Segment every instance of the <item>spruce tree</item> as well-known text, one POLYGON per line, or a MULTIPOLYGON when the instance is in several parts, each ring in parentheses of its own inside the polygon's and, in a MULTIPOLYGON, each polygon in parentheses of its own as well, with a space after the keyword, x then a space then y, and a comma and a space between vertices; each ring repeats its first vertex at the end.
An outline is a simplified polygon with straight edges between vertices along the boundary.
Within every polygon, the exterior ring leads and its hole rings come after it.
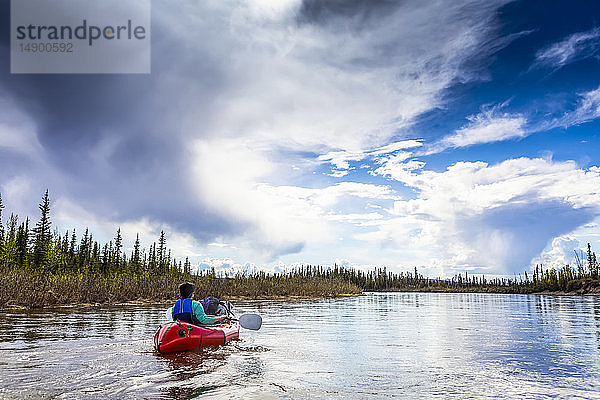
POLYGON ((3 205, 1 194, 0 195, 0 264, 1 264, 3 260, 4 250, 5 242, 4 244, 5 239, 4 237, 5 235, 3 223, 2 213, 4 208, 5 208, 4 203, 3 205))
POLYGON ((61 242, 61 249, 62 257, 66 259, 67 263, 68 262, 67 255, 68 255, 69 245, 69 231, 68 229, 65 233, 64 237, 61 242))
POLYGON ((158 245, 159 244, 157 257, 157 261, 159 266, 159 270, 161 273, 165 272, 166 256, 165 251, 166 253, 166 241, 165 234, 163 230, 162 229, 160 234, 159 241, 158 245))
POLYGON ((132 267, 136 274, 140 272, 140 245, 139 234, 136 234, 136 239, 131 260, 132 267))
POLYGON ((122 239, 120 230, 119 226, 115 239, 115 263, 116 271, 120 271, 121 253, 122 243, 122 239))
POLYGON ((17 263, 20 268, 26 268, 29 266, 28 262, 29 240, 29 218, 26 218, 25 223, 22 223, 19 229, 17 240, 17 263))
POLYGON ((590 276, 594 277, 595 273, 594 268, 592 257, 592 255, 591 246, 589 242, 587 245, 587 249, 588 257, 587 259, 590 276))
POLYGON ((39 206, 41 217, 34 230, 35 235, 34 250, 34 267, 39 270, 44 270, 50 267, 49 263, 50 259, 49 255, 51 248, 51 233, 50 208, 49 193, 47 189, 39 206))
POLYGON ((86 271, 88 266, 88 250, 87 250, 89 235, 89 230, 90 229, 86 228, 84 235, 81 241, 77 252, 78 258, 78 267, 81 272, 86 271))
POLYGON ((114 272, 114 266, 115 256, 113 248, 113 244, 112 240, 110 240, 108 246, 108 271, 107 269, 108 274, 114 272))
POLYGON ((91 272, 93 269, 92 252, 93 236, 90 232, 87 243, 86 248, 86 253, 87 267, 86 271, 91 272))
POLYGON ((104 275, 108 275, 109 259, 109 253, 108 244, 105 244, 103 247, 101 265, 101 271, 104 275))
MULTIPOLYGON (((5 206, 3 203, 2 197, 0 192, 0 223, 2 220, 2 215, 4 208, 5 210, 5 206)), ((1 223, 0 226, 0 235, 3 235, 4 233, 4 229, 1 223)))
POLYGON ((18 244, 17 240, 18 236, 18 216, 11 213, 8 224, 8 231, 5 233, 2 260, 3 260, 4 267, 11 267, 17 265, 18 248, 18 244))
POLYGON ((152 273, 156 273, 157 262, 156 259, 156 242, 154 242, 150 248, 149 261, 149 269, 152 273))
POLYGON ((190 262, 188 257, 186 257, 184 265, 184 273, 189 274, 190 274, 191 266, 190 262))
POLYGON ((90 264, 90 272, 95 272, 99 270, 100 260, 100 248, 99 243, 95 240, 92 252, 92 261, 90 264))
POLYGON ((74 267, 76 263, 75 259, 76 243, 76 238, 77 240, 75 228, 73 229, 70 243, 68 251, 68 259, 71 266, 74 267))

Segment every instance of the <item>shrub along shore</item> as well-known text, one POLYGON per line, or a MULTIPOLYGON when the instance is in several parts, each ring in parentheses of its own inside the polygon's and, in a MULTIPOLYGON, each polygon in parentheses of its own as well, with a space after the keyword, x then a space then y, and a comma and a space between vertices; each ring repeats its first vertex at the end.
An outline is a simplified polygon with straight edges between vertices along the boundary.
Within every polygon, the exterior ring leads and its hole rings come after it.
POLYGON ((62 235, 57 231, 51 232, 49 195, 46 191, 39 206, 41 216, 35 227, 30 228, 29 218, 20 222, 17 215, 11 214, 5 226, 2 215, 4 206, 0 195, 0 307, 21 307, 34 308, 50 306, 78 304, 115 304, 136 301, 166 302, 176 299, 178 285, 185 281, 194 282, 198 296, 213 296, 224 299, 324 298, 360 294, 365 291, 472 292, 482 293, 559 294, 600 294, 599 265, 589 243, 587 254, 576 253, 577 268, 567 265, 559 269, 545 269, 540 265, 532 272, 510 278, 471 276, 466 272, 448 279, 423 277, 417 270, 395 274, 380 267, 367 272, 336 266, 329 268, 306 265, 295 268, 289 272, 268 274, 264 272, 217 274, 214 269, 191 274, 192 267, 187 257, 183 263, 173 258, 166 246, 166 234, 161 232, 158 240, 147 249, 141 248, 139 235, 129 255, 123 251, 121 232, 118 228, 114 239, 104 244, 95 241, 88 229, 79 239, 75 230, 67 231, 62 235))
MULTIPOLYGON (((0 307, 36 308, 71 305, 121 304, 135 302, 147 302, 158 303, 175 301, 179 284, 186 281, 193 282, 196 286, 196 292, 203 297, 209 295, 228 300, 249 299, 286 299, 309 298, 328 298, 359 295, 363 293, 363 289, 349 282, 338 278, 330 279, 319 277, 303 277, 297 274, 271 275, 260 273, 254 275, 223 278, 201 275, 174 274, 157 276, 117 274, 106 276, 99 274, 80 274, 68 273, 47 275, 36 273, 21 271, 15 269, 0 275, 0 307)), ((386 287, 371 291, 404 292, 467 293, 530 294, 565 295, 600 295, 600 280, 574 280, 568 290, 529 287, 499 286, 472 286, 452 284, 450 279, 445 286, 431 281, 420 286, 386 287)))
POLYGON ((327 280, 318 278, 289 275, 282 276, 268 275, 261 273, 253 275, 228 278, 218 278, 210 275, 168 274, 158 276, 119 274, 110 275, 65 273, 59 274, 43 274, 12 270, 0 276, 0 307, 17 307, 36 308, 52 306, 79 304, 116 304, 140 301, 157 302, 173 301, 177 298, 179 285, 186 281, 193 282, 196 286, 196 293, 200 296, 213 296, 223 299, 274 299, 299 297, 304 298, 318 298, 335 297, 348 294, 360 294, 362 290, 351 284, 337 279, 327 280))
MULTIPOLYGON (((339 277, 303 276, 298 273, 280 274, 257 273, 249 276, 239 275, 235 277, 220 278, 212 275, 169 274, 157 276, 120 274, 109 275, 72 273, 50 274, 43 274, 14 269, 0 274, 0 307, 35 308, 71 305, 121 304, 135 302, 148 302, 157 303, 174 301, 177 297, 179 284, 186 281, 193 282, 196 286, 196 292, 201 296, 213 296, 223 299, 233 300, 246 299, 273 299, 328 298, 361 295, 364 289, 339 277)), ((566 290, 546 285, 534 286, 533 284, 517 286, 486 284, 487 285, 459 284, 455 278, 454 284, 451 280, 428 280, 416 285, 390 286, 365 291, 406 292, 467 293, 530 294, 565 295, 600 295, 600 280, 572 280, 566 290)))

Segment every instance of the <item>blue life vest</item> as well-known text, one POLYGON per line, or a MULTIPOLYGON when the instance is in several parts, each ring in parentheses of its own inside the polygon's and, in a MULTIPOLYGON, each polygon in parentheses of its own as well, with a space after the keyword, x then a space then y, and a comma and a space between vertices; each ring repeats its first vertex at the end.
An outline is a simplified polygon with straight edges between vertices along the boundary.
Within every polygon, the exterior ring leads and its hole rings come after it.
POLYGON ((192 309, 192 298, 188 298, 184 299, 178 299, 173 307, 172 315, 174 320, 177 320, 193 324, 199 324, 199 322, 193 314, 192 309))

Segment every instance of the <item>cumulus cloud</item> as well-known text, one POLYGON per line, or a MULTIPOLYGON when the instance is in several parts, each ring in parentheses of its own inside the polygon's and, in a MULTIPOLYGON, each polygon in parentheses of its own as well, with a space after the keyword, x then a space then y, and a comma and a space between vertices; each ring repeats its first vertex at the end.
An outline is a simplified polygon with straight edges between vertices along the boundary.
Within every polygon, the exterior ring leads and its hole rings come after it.
POLYGON ((556 269, 564 267, 565 265, 569 265, 574 268, 577 268, 575 261, 575 251, 579 251, 581 247, 580 241, 572 235, 565 235, 553 239, 549 249, 543 252, 531 262, 534 264, 541 264, 546 268, 556 268, 556 269))
POLYGON ((595 28, 585 32, 580 32, 572 34, 560 41, 538 51, 536 55, 535 66, 551 67, 557 69, 566 65, 585 58, 595 55, 600 48, 600 28, 595 28))
POLYGON ((396 218, 382 222, 375 230, 358 238, 366 240, 390 240, 398 245, 419 248, 427 247, 438 256, 431 262, 442 268, 473 268, 483 272, 490 270, 508 273, 523 271, 535 256, 539 254, 553 238, 569 233, 600 215, 600 175, 596 168, 580 169, 574 162, 553 162, 548 160, 523 158, 509 160, 493 165, 482 162, 460 162, 448 167, 443 173, 424 169, 425 164, 414 161, 403 162, 389 158, 376 172, 418 190, 417 199, 395 201, 392 211, 396 218))
POLYGON ((298 265, 293 264, 287 265, 280 262, 266 263, 261 263, 260 265, 250 262, 238 262, 230 257, 203 257, 196 264, 192 265, 191 271, 192 273, 203 272, 214 270, 217 276, 232 276, 237 274, 250 275, 258 271, 262 271, 268 273, 282 273, 289 272, 298 265))

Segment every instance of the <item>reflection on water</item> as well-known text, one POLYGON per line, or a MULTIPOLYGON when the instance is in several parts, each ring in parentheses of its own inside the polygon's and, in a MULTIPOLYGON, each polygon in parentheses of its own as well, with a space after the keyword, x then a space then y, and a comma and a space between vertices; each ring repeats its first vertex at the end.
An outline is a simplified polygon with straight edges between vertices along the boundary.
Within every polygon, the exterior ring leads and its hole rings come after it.
POLYGON ((239 303, 235 313, 258 312, 263 315, 264 323, 260 331, 241 331, 240 340, 221 347, 162 355, 153 351, 152 337, 164 313, 163 307, 154 306, 132 306, 28 312, 8 310, 0 313, 0 398, 62 398, 66 399, 127 398, 211 399, 232 398, 334 399, 359 398, 600 398, 600 298, 474 294, 379 293, 355 298, 293 302, 264 301, 239 303))

